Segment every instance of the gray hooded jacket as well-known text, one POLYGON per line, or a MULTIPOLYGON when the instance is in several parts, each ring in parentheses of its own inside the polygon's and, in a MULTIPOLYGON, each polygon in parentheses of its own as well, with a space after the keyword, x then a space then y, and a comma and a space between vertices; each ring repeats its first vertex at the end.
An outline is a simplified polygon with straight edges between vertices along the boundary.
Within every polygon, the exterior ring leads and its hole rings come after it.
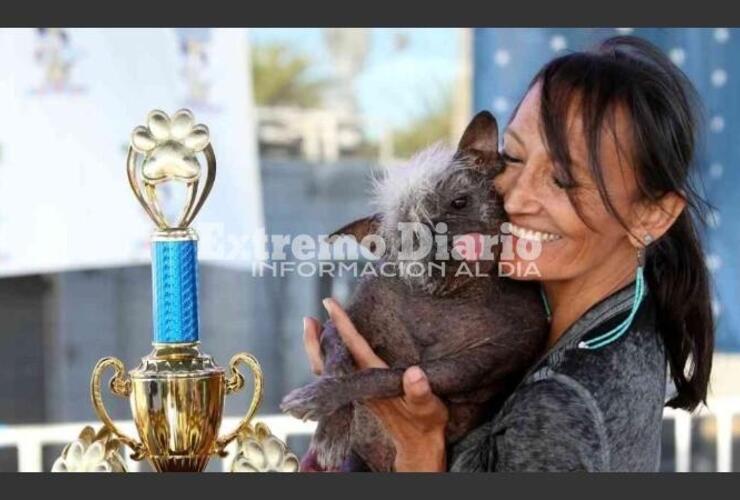
POLYGON ((608 331, 626 319, 632 306, 635 288, 633 283, 611 295, 594 306, 568 329, 556 343, 528 373, 490 421, 470 433, 450 449, 448 462, 451 471, 657 471, 659 467, 663 408, 666 396, 666 359, 663 344, 655 326, 654 308, 649 293, 644 299, 628 331, 615 342, 594 350, 578 348, 578 343, 608 331))

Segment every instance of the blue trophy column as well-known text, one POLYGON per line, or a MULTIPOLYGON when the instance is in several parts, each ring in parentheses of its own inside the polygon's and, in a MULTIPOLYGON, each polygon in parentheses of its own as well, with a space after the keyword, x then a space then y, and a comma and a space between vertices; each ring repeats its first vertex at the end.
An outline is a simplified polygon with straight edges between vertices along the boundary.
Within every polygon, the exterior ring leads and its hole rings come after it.
POLYGON ((176 239, 168 240, 163 238, 152 241, 152 269, 154 337, 153 342, 157 344, 176 343, 190 343, 199 341, 197 240, 193 239, 176 239))

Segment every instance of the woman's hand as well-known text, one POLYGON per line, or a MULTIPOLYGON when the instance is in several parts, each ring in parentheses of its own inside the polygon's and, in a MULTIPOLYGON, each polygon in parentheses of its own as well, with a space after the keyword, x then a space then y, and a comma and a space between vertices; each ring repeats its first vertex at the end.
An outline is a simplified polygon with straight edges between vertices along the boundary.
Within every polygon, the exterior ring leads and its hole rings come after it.
MULTIPOLYGON (((400 397, 367 401, 366 405, 381 421, 390 434, 396 448, 395 471, 446 471, 444 433, 448 418, 448 410, 442 401, 433 394, 425 374, 420 368, 415 366, 407 369, 403 377, 404 396, 400 397)), ((367 342, 357 331, 345 311, 332 299, 325 299, 323 303, 338 332, 354 359, 359 369, 370 368, 388 368, 387 364, 375 354, 367 342)), ((319 340, 321 329, 319 321, 314 318, 304 318, 304 343, 312 371, 319 376, 323 371, 323 362, 320 349, 319 340)))

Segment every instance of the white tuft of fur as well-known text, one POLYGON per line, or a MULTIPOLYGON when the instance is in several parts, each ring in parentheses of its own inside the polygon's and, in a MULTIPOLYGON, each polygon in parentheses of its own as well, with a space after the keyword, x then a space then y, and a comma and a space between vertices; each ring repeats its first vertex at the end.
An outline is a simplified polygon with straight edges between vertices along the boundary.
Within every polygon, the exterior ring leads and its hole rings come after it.
POLYGON ((438 182, 451 166, 456 150, 443 142, 438 142, 415 154, 406 164, 386 168, 381 178, 374 178, 373 187, 373 200, 374 204, 383 217, 383 224, 387 227, 395 227, 401 206, 416 205, 416 210, 410 211, 418 216, 418 222, 424 222, 425 213, 422 203, 426 196, 433 192, 438 182))

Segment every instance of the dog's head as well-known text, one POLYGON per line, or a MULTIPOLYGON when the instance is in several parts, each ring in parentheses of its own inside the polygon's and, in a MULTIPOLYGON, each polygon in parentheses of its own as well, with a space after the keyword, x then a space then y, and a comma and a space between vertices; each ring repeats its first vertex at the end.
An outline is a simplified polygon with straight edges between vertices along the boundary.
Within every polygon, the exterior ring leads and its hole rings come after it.
POLYGON ((437 144, 419 152, 405 165, 388 169, 383 177, 375 181, 374 200, 378 209, 377 213, 353 222, 334 232, 331 237, 347 234, 351 235, 388 261, 403 263, 406 267, 412 262, 416 263, 416 271, 420 270, 419 264, 433 271, 404 277, 411 284, 433 292, 440 284, 440 266, 444 267, 447 277, 466 261, 477 261, 479 267, 489 270, 493 267, 495 256, 491 236, 497 234, 504 215, 501 199, 493 189, 493 179, 501 167, 498 151, 498 129, 496 120, 489 112, 483 111, 476 115, 467 127, 456 149, 437 144))

